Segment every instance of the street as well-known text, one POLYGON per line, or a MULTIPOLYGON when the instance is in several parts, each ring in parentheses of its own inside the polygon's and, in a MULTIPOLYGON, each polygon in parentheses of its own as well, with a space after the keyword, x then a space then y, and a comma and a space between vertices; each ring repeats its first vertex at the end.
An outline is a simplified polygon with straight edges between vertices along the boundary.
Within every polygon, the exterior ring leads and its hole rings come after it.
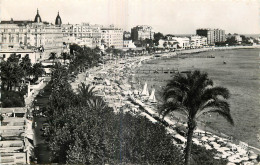
POLYGON ((45 137, 42 136, 43 132, 43 131, 39 130, 42 128, 42 124, 44 123, 46 119, 42 117, 34 117, 34 122, 38 123, 35 126, 34 131, 34 135, 35 143, 34 141, 35 149, 35 155, 37 159, 37 163, 40 164, 44 164, 51 163, 50 158, 50 151, 48 150, 47 143, 45 143, 45 137))

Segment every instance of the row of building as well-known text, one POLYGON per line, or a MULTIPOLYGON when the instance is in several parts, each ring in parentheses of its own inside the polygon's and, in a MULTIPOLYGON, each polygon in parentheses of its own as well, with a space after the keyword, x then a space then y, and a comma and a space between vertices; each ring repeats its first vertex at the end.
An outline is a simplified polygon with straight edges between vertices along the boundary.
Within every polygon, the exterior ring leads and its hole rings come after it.
POLYGON ((182 48, 180 49, 196 48, 200 48, 208 45, 207 42, 207 37, 195 35, 187 37, 178 37, 171 35, 167 35, 166 34, 165 39, 160 39, 158 43, 158 48, 171 48, 175 49, 182 48))
MULTIPOLYGON (((33 59, 32 62, 36 62, 42 59, 45 59, 49 57, 50 52, 56 52, 59 54, 64 51, 68 51, 68 45, 75 43, 81 46, 85 46, 93 48, 96 47, 103 49, 110 47, 120 49, 136 49, 136 42, 148 39, 154 40, 155 33, 152 27, 144 25, 133 27, 130 32, 124 32, 123 29, 115 27, 113 25, 105 27, 101 25, 92 25, 88 23, 74 24, 63 24, 59 11, 54 24, 43 21, 42 20, 38 9, 33 21, 28 20, 16 21, 12 19, 8 21, 1 21, 0 26, 0 54, 2 57, 15 51, 18 54, 22 56, 27 54, 33 59)), ((225 42, 226 38, 225 31, 220 29, 196 29, 196 35, 187 37, 176 37, 172 35, 166 35, 165 38, 160 40, 158 47, 183 48, 196 48, 208 45, 213 45, 217 42, 225 42)))

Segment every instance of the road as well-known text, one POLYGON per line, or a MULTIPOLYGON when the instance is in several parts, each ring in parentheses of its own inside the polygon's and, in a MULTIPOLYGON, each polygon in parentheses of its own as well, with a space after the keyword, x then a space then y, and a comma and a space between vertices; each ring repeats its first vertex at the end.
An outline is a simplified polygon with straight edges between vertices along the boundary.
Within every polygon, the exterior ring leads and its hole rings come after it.
POLYGON ((43 131, 39 130, 42 128, 42 124, 44 123, 46 119, 42 117, 34 117, 34 121, 38 124, 35 125, 34 132, 34 136, 35 142, 34 141, 35 151, 35 155, 37 159, 37 163, 40 164, 46 164, 51 163, 50 158, 50 150, 48 150, 47 143, 45 143, 45 138, 42 136, 43 132, 43 131))

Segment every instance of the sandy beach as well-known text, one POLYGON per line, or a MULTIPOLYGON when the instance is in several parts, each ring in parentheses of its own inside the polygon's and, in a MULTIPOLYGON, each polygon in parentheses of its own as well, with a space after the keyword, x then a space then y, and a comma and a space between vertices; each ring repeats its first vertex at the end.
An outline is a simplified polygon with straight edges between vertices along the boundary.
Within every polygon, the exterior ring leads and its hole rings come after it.
MULTIPOLYGON (((238 142, 239 140, 247 142, 248 144, 259 148, 260 144, 257 138, 257 134, 260 128, 260 112, 259 114, 260 106, 258 96, 260 87, 259 80, 259 69, 257 60, 259 59, 259 49, 234 49, 236 50, 214 51, 207 51, 190 55, 190 58, 183 58, 180 55, 179 58, 156 59, 148 61, 140 67, 136 69, 136 79, 142 84, 147 81, 150 90, 154 86, 156 89, 156 96, 160 101, 162 88, 166 85, 167 81, 172 78, 173 74, 163 74, 161 73, 157 74, 152 71, 148 72, 147 70, 162 70, 160 69, 168 70, 191 71, 197 69, 207 72, 214 82, 216 86, 222 86, 226 87, 230 90, 231 94, 230 102, 231 106, 231 112, 235 121, 235 126, 233 127, 226 122, 222 118, 212 115, 208 121, 205 118, 201 121, 208 122, 207 126, 233 137, 238 142), (216 58, 197 58, 195 57, 208 56, 212 55, 216 58), (224 66, 223 61, 227 62, 224 66)), ((184 53, 190 53, 190 50, 184 53)))

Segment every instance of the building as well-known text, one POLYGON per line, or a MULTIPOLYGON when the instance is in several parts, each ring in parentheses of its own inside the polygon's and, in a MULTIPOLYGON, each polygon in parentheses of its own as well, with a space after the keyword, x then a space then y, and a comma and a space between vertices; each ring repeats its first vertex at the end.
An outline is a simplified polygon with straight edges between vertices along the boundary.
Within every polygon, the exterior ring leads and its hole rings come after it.
POLYGON ((0 149, 1 155, 0 164, 6 165, 17 164, 30 164, 30 158, 33 154, 33 147, 34 149, 33 142, 34 140, 32 126, 32 121, 26 118, 26 114, 27 108, 23 107, 17 107, 15 108, 1 108, 1 116, 3 117, 3 121, 1 123, 0 130, 1 138, 0 145, 0 149))
POLYGON ((225 31, 220 29, 211 29, 207 28, 209 29, 197 29, 196 32, 197 35, 207 37, 207 42, 208 44, 213 45, 217 42, 225 42, 226 40, 225 35, 225 31))
POLYGON ((91 48, 100 47, 101 45, 101 30, 99 26, 95 25, 91 25, 88 23, 83 23, 81 24, 76 24, 74 25, 70 24, 66 24, 62 25, 63 41, 63 42, 73 44, 71 43, 75 43, 82 46, 86 46, 91 48))
POLYGON ((141 26, 137 26, 132 28, 131 31, 131 37, 133 41, 142 40, 148 39, 152 39, 153 41, 154 37, 154 32, 151 30, 153 30, 151 26, 143 25, 141 26))
POLYGON ((201 42, 202 46, 207 46, 208 44, 207 45, 208 41, 207 43, 207 37, 201 36, 201 42))
POLYGON ((108 26, 110 27, 101 27, 101 31, 102 33, 101 38, 104 45, 106 45, 106 47, 113 47, 119 49, 123 48, 123 30, 119 28, 117 28, 112 25, 108 26))
POLYGON ((202 36, 194 35, 196 36, 191 36, 190 39, 190 44, 191 48, 200 48, 207 45, 207 38, 203 36, 202 36))
POLYGON ((133 40, 124 40, 123 43, 123 48, 126 49, 132 49, 136 48, 135 44, 131 41, 133 40))
POLYGON ((191 48, 198 48, 202 47, 202 40, 201 36, 200 36, 194 35, 196 36, 191 36, 190 38, 190 42, 191 48))
POLYGON ((179 48, 186 49, 190 48, 191 47, 190 43, 190 39, 187 37, 172 37, 172 40, 174 40, 178 42, 178 44, 177 44, 179 48))
POLYGON ((27 55, 28 55, 30 59, 32 64, 39 62, 42 60, 42 52, 37 52, 33 50, 29 49, 20 49, 16 50, 0 50, 0 59, 5 60, 7 60, 11 55, 12 54, 16 54, 19 58, 20 60, 27 55))
POLYGON ((63 36, 61 30, 61 19, 59 13, 55 21, 56 26, 46 22, 42 22, 42 20, 38 10, 37 9, 37 13, 33 21, 15 21, 12 19, 9 21, 1 21, 0 26, 0 43, 1 51, 7 51, 5 50, 11 51, 13 50, 14 52, 21 49, 29 49, 35 51, 39 51, 41 50, 43 58, 48 58, 50 52, 55 52, 59 53, 63 51, 63 47, 62 40, 63 36))
POLYGON ((158 42, 158 46, 156 47, 161 48, 166 48, 177 49, 178 41, 175 41, 177 40, 170 38, 172 39, 168 38, 170 39, 160 39, 158 42))

